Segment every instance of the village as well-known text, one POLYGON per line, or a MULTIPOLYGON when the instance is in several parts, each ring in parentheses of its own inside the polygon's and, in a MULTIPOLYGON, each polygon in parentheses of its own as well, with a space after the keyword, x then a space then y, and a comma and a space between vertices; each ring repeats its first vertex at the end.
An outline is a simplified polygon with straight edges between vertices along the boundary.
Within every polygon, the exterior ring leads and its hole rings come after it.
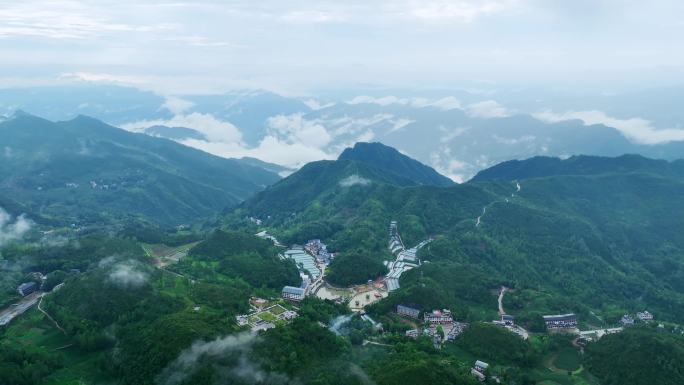
MULTIPOLYGON (((382 325, 376 322, 364 312, 365 307, 387 297, 391 292, 399 289, 402 274, 422 264, 417 252, 433 240, 429 238, 410 248, 406 248, 398 230, 398 221, 390 221, 388 249, 396 259, 384 262, 388 272, 382 277, 364 284, 344 288, 334 287, 325 281, 326 269, 335 256, 320 239, 309 240, 305 245, 294 245, 279 255, 282 259, 292 259, 298 267, 302 281, 300 287, 284 286, 281 292, 282 300, 294 305, 308 296, 331 300, 339 304, 346 304, 352 312, 359 314, 377 329, 382 330, 382 325)), ((398 304, 395 309, 396 315, 409 321, 414 327, 404 332, 406 337, 414 339, 424 336, 430 338, 436 348, 440 348, 446 343, 454 341, 468 327, 468 323, 456 321, 450 309, 430 309, 424 310, 417 304, 398 304)), ((645 310, 632 316, 627 314, 623 316, 618 327, 580 331, 578 327, 578 318, 575 313, 551 314, 542 316, 547 333, 562 333, 576 336, 574 343, 581 348, 591 341, 595 341, 608 334, 619 333, 627 327, 635 324, 635 319, 641 322, 649 322, 653 320, 653 315, 645 310)), ((238 325, 248 325, 254 331, 275 327, 276 321, 285 322, 297 316, 296 310, 287 310, 281 305, 253 306, 253 312, 248 315, 238 316, 238 325)), ((531 334, 520 325, 516 324, 514 316, 506 313, 503 307, 503 297, 510 289, 502 286, 498 292, 499 318, 490 323, 505 328, 526 341, 531 334)), ((487 380, 489 364, 477 359, 471 369, 471 374, 481 381, 487 380)), ((267 232, 263 231, 255 235, 271 240, 277 247, 288 248, 267 232)), ((338 329, 341 325, 335 325, 334 330, 338 329)), ((346 317, 342 322, 348 321, 350 317, 346 317)))

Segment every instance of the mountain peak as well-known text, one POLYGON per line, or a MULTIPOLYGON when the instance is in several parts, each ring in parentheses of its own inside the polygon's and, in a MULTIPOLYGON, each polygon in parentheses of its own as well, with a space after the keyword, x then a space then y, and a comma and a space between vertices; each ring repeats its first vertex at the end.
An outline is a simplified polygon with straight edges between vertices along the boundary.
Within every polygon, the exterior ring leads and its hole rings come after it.
POLYGON ((351 160, 366 163, 371 165, 386 172, 390 172, 411 180, 418 184, 440 186, 444 187, 453 185, 455 183, 448 178, 440 174, 432 168, 418 161, 403 154, 394 148, 378 142, 357 142, 354 147, 345 149, 337 160, 351 160))

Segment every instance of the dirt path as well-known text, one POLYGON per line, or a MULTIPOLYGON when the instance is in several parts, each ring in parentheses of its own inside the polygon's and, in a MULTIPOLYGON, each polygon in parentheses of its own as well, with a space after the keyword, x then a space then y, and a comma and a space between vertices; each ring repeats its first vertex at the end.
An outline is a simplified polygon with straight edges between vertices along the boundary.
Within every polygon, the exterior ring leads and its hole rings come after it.
POLYGON ((498 305, 499 313, 500 315, 504 315, 506 314, 503 308, 503 298, 507 289, 505 286, 502 286, 498 297, 498 305))
POLYGON ((42 309, 42 303, 44 296, 45 295, 41 296, 41 297, 37 307, 37 309, 47 317, 62 333, 66 335, 67 334, 65 330, 57 323, 57 321, 52 318, 46 311, 42 309))

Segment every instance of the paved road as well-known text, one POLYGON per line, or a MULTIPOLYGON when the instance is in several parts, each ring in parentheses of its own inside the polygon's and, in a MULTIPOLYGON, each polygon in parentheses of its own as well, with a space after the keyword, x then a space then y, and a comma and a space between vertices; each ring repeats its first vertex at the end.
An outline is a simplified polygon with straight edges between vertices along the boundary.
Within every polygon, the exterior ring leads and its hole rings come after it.
POLYGON ((36 304, 42 297, 44 293, 40 292, 34 292, 24 297, 18 302, 0 311, 0 326, 4 326, 8 324, 16 317, 22 314, 36 304))

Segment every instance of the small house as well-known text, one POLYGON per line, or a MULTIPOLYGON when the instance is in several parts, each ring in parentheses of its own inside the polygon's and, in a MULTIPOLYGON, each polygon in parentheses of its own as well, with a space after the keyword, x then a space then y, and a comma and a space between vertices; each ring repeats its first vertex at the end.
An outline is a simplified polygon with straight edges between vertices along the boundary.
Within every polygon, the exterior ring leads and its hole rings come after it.
POLYGON ((635 322, 634 317, 633 319, 630 315, 624 314, 626 315, 623 315, 620 321, 620 323, 624 326, 630 326, 634 324, 635 322))

